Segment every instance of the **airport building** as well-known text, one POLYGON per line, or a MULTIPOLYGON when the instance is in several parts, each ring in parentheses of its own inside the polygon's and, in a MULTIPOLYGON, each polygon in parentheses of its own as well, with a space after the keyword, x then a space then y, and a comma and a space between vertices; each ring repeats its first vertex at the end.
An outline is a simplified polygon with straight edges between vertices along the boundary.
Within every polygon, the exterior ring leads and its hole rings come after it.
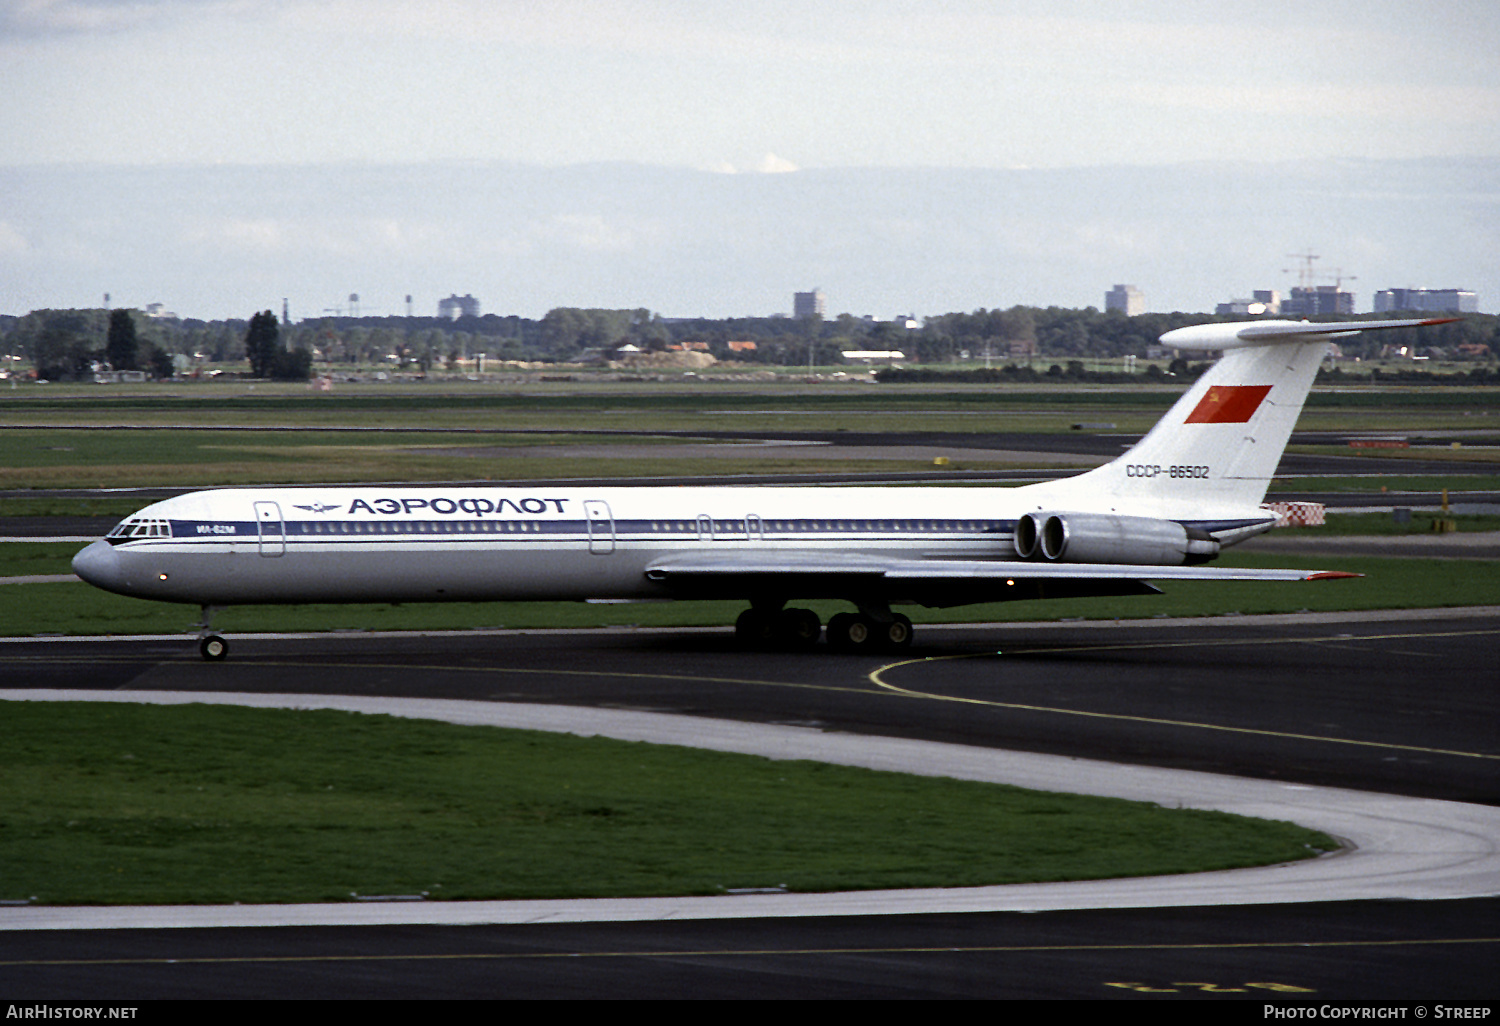
POLYGON ((1473 292, 1460 289, 1428 289, 1399 288, 1376 291, 1374 298, 1374 311, 1379 312, 1412 311, 1435 312, 1471 313, 1477 312, 1477 295, 1473 292))
POLYGON ((1135 316, 1145 312, 1145 304, 1144 295, 1135 285, 1117 284, 1110 291, 1105 294, 1105 311, 1121 311, 1128 316, 1135 316))

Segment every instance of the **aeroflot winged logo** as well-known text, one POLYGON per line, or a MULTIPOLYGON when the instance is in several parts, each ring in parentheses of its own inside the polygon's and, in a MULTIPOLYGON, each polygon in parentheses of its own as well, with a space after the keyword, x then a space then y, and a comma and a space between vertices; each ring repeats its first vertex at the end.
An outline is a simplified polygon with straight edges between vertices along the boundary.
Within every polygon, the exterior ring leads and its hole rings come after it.
POLYGON ((1217 423, 1246 423, 1251 419, 1270 390, 1272 386, 1235 385, 1237 386, 1212 386, 1184 421, 1188 424, 1217 423))

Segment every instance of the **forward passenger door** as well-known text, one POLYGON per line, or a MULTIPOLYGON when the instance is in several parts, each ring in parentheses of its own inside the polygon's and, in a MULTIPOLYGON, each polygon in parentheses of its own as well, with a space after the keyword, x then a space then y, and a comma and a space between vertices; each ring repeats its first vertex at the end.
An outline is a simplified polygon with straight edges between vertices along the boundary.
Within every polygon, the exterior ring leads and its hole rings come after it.
POLYGON ((584 505, 586 524, 589 542, 589 551, 594 554, 611 554, 615 547, 615 538, 614 525, 611 511, 607 503, 601 500, 585 500, 584 505))
POLYGON ((267 557, 279 557, 285 553, 285 538, 283 522, 279 504, 273 501, 254 501, 260 555, 267 557))

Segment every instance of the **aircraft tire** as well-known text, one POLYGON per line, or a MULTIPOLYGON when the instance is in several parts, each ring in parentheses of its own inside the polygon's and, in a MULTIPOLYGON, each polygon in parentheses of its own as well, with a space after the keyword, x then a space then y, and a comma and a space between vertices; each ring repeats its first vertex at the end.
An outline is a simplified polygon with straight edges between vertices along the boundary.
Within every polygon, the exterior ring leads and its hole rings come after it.
POLYGON ((737 642, 748 647, 765 648, 775 643, 777 631, 777 617, 773 615, 766 615, 752 608, 743 611, 736 620, 735 635, 737 642))
POLYGON ((209 635, 200 639, 199 645, 200 653, 205 660, 212 661, 222 661, 228 656, 228 643, 219 635, 209 635))
POLYGON ((789 647, 797 649, 809 648, 817 643, 821 635, 823 626, 821 620, 814 611, 806 609, 786 609, 779 614, 777 625, 781 641, 789 647))
POLYGON ((906 649, 910 646, 913 635, 913 627, 909 618, 901 614, 895 614, 894 619, 889 623, 880 625, 883 647, 894 650, 906 649))
POLYGON ((828 641, 833 648, 843 651, 866 651, 872 648, 877 635, 876 626, 872 620, 860 614, 840 613, 831 618, 828 625, 828 641))

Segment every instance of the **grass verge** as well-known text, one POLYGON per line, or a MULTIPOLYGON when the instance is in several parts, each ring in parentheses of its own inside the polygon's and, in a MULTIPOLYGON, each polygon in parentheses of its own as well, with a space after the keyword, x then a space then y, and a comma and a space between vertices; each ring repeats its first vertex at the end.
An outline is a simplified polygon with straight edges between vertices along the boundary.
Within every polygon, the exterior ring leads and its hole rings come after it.
MULTIPOLYGON (((929 460, 884 460, 876 449, 855 451, 870 458, 829 458, 818 448, 727 445, 710 455, 662 455, 663 439, 655 436, 610 437, 553 435, 480 436, 473 434, 420 434, 391 431, 361 435, 340 432, 298 431, 235 432, 161 429, 124 431, 51 429, 5 431, 1 437, 8 459, 0 469, 0 489, 184 488, 268 484, 320 484, 401 481, 645 478, 772 474, 893 473, 933 469, 929 460), (552 443, 582 444, 599 448, 596 455, 553 454, 552 443)), ((22 498, 3 500, 21 512, 0 515, 23 515, 29 509, 59 509, 57 500, 22 498)), ((963 469, 1006 469, 1013 465, 1002 461, 966 460, 963 469)), ((1041 457, 1024 463, 1030 467, 1049 465, 1041 457)))
POLYGON ((1309 530, 1325 536, 1371 536, 1396 537, 1433 534, 1433 520, 1443 519, 1454 522, 1454 530, 1463 533, 1500 531, 1500 515, 1486 514, 1442 514, 1435 509, 1412 510, 1409 520, 1399 524, 1389 512, 1329 514, 1325 525, 1309 530))
POLYGON ((339 712, 21 702, 5 704, 7 730, 0 733, 0 897, 69 904, 339 901, 358 895, 425 894, 431 898, 466 899, 712 894, 740 888, 784 888, 791 891, 973 885, 1184 873, 1291 861, 1337 847, 1329 837, 1294 825, 1117 800, 1032 792, 1005 786, 607 740, 435 723, 339 712))
POLYGON ((1412 475, 1372 474, 1322 478, 1306 477, 1273 480, 1267 499, 1272 500, 1281 497, 1298 497, 1311 493, 1331 492, 1364 493, 1386 492, 1391 493, 1392 504, 1401 505, 1400 493, 1411 492, 1435 494, 1446 488, 1451 492, 1472 491, 1492 491, 1500 488, 1500 475, 1454 474, 1437 475, 1412 475))

